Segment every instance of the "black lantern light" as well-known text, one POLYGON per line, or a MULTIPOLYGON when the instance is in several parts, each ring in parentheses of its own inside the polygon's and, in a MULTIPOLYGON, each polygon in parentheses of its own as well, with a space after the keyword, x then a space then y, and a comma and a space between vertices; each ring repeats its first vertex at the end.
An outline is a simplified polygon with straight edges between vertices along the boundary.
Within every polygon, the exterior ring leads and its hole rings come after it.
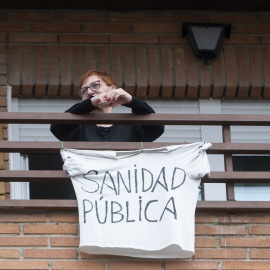
POLYGON ((209 65, 209 59, 216 57, 218 52, 220 48, 224 37, 230 38, 231 26, 230 24, 216 24, 194 23, 183 23, 182 28, 182 37, 187 36, 190 42, 196 57, 202 57, 205 65, 209 65))

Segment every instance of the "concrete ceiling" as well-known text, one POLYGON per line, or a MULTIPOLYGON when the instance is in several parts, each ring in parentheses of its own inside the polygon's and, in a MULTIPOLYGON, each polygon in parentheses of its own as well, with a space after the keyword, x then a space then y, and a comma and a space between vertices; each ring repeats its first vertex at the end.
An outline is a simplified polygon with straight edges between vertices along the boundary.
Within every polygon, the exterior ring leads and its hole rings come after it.
POLYGON ((0 9, 65 9, 88 10, 100 10, 123 11, 152 10, 199 10, 222 11, 241 11, 245 12, 260 11, 270 11, 270 0, 162 0, 164 1, 156 0, 137 0, 133 1, 127 0, 105 0, 101 1, 81 0, 48 0, 44 1, 40 0, 0 0, 0 9))

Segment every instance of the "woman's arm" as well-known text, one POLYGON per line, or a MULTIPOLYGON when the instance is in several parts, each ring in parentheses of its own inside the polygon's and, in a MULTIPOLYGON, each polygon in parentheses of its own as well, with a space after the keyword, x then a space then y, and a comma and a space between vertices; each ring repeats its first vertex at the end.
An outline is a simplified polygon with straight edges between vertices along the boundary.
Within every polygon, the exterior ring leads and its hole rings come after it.
MULTIPOLYGON (((164 132, 164 125, 136 125, 135 127, 136 131, 139 141, 153 141, 160 137, 164 132)), ((145 102, 135 97, 132 97, 132 101, 130 103, 122 105, 132 109, 132 113, 137 114, 146 114, 155 113, 155 111, 145 102)))
MULTIPOLYGON (((70 124, 52 124, 50 128, 51 131, 55 137, 61 141, 70 140, 72 140, 72 134, 76 129, 78 125, 70 124)), ((90 98, 89 98, 79 103, 78 103, 74 105, 66 111, 64 112, 67 112, 77 114, 83 114, 88 113, 96 109, 98 109, 94 106, 93 106, 90 98)))

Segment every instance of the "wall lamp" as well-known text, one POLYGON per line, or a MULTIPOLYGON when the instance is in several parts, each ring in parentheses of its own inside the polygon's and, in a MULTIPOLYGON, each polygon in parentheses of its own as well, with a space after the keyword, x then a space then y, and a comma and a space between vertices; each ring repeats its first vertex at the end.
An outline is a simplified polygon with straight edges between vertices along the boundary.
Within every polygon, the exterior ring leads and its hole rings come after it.
POLYGON ((194 52, 196 57, 202 57, 205 65, 210 65, 210 59, 216 57, 221 46, 224 37, 230 38, 231 26, 230 24, 218 24, 196 23, 183 23, 182 28, 182 37, 188 36, 191 46, 194 52))

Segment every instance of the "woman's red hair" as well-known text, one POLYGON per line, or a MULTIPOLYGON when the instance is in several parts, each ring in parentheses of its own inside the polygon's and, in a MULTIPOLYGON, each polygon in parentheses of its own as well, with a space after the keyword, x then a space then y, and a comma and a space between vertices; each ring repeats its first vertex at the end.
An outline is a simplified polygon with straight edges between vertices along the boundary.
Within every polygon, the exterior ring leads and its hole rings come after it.
POLYGON ((82 88, 82 86, 87 78, 94 75, 101 79, 101 80, 109 86, 114 85, 117 87, 117 84, 114 78, 110 75, 103 71, 97 70, 90 70, 83 74, 79 81, 79 87, 82 88))

